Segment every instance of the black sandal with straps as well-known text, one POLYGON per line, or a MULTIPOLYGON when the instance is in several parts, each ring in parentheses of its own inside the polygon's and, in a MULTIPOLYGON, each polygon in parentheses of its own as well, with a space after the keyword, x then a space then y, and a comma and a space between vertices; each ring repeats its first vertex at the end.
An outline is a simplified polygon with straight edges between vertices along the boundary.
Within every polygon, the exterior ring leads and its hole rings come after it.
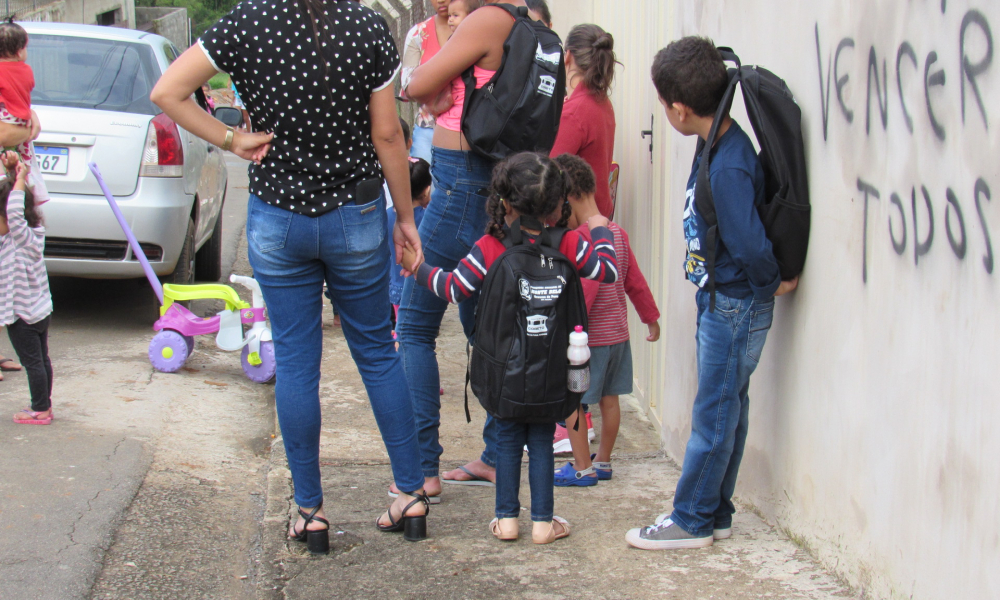
POLYGON ((401 514, 403 515, 398 521, 394 519, 391 510, 391 506, 386 512, 390 521, 390 525, 382 525, 377 519, 375 524, 380 531, 387 532, 396 532, 403 531, 405 540, 410 541, 418 541, 426 539, 427 535, 426 530, 426 518, 429 513, 429 509, 430 503, 429 498, 426 494, 416 495, 414 500, 405 506, 401 514), (421 502, 425 505, 426 512, 422 515, 416 516, 406 516, 406 512, 412 507, 421 502))
POLYGON ((297 512, 305 521, 302 531, 296 531, 293 525, 293 531, 292 540, 302 542, 306 542, 308 551, 312 554, 327 554, 329 551, 329 522, 325 519, 315 515, 322 507, 322 503, 307 514, 300 507, 297 512), (309 530, 308 525, 314 521, 325 524, 328 528, 320 530, 309 530))

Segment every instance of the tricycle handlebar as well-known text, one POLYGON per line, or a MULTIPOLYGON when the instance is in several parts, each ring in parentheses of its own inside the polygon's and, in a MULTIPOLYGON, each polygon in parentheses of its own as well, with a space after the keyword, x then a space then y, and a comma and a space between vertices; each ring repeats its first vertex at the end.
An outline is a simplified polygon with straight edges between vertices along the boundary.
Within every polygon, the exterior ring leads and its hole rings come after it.
POLYGON ((252 291, 252 303, 253 307, 258 308, 264 307, 264 302, 261 290, 259 285, 255 278, 231 274, 230 278, 230 282, 242 285, 252 291))

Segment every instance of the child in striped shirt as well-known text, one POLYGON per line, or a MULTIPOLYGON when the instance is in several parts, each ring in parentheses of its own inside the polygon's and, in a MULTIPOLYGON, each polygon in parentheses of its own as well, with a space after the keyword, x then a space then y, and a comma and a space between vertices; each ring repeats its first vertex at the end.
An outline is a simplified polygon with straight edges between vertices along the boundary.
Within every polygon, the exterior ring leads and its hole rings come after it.
POLYGON ((28 169, 16 152, 6 151, 1 159, 8 176, 0 184, 0 325, 5 325, 12 345, 28 376, 32 407, 17 412, 13 417, 14 423, 45 425, 50 424, 53 418, 51 404, 52 370, 47 347, 48 329, 52 305, 43 255, 45 231, 41 217, 31 193, 26 191, 26 178, 28 169))
MULTIPOLYGON (((574 431, 576 413, 567 418, 566 429, 572 447, 574 460, 555 472, 555 486, 591 486, 612 478, 611 453, 615 444, 620 424, 619 395, 632 393, 633 374, 627 317, 626 295, 633 304, 641 320, 648 328, 647 341, 654 342, 659 338, 659 312, 654 299, 634 257, 626 232, 617 223, 609 222, 609 228, 614 236, 619 276, 616 283, 601 285, 588 281, 582 281, 588 311, 591 385, 582 400, 583 404, 600 403, 601 433, 598 452, 591 455, 586 426, 574 431)), ((577 155, 563 154, 554 159, 570 179, 568 198, 573 211, 569 224, 585 237, 589 234, 585 225, 590 217, 600 213, 595 198, 596 185, 594 173, 588 163, 577 155)))
MULTIPOLYGON (((486 234, 476 242, 469 253, 451 273, 424 263, 413 269, 414 252, 404 249, 403 264, 415 272, 416 282, 446 301, 457 303, 469 298, 481 287, 490 268, 506 249, 502 240, 509 234, 509 226, 520 217, 531 217, 543 223, 554 213, 562 216, 557 226, 565 227, 571 215, 571 209, 567 201, 568 177, 553 160, 542 154, 526 152, 511 156, 497 165, 493 172, 490 196, 485 207, 490 218, 486 234)), ((532 539, 537 544, 546 544, 569 535, 571 529, 565 519, 554 516, 552 439, 556 423, 526 423, 497 418, 496 517, 490 524, 491 532, 500 540, 513 540, 518 538, 519 491, 523 446, 529 447, 529 478, 531 498, 532 539)), ((612 284, 618 277, 614 240, 605 217, 595 213, 588 221, 590 241, 576 229, 563 235, 559 249, 576 267, 582 278, 612 284)), ((522 231, 533 241, 542 233, 522 227, 522 231)))

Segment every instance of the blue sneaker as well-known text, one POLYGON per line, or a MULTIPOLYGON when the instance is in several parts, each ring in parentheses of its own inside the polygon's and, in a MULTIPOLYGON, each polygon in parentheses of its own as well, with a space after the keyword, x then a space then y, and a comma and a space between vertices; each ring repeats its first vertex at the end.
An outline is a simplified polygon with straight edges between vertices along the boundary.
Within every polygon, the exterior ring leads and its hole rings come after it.
MULTIPOLYGON (((613 470, 610 462, 593 462, 593 467, 597 475, 598 480, 612 480, 613 470)), ((593 453, 590 457, 592 461, 597 456, 593 453)))
POLYGON ((554 485, 561 487, 577 486, 582 487, 598 485, 598 477, 592 476, 595 472, 593 467, 581 471, 577 471, 570 462, 563 467, 555 472, 554 485))

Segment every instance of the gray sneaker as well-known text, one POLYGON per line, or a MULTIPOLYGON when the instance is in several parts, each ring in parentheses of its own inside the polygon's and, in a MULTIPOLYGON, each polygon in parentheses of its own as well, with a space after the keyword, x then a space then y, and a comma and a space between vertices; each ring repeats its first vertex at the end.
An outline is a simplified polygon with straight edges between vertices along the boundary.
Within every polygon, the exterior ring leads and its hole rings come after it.
POLYGON ((647 550, 670 549, 693 549, 711 546, 713 542, 713 536, 697 537, 690 535, 670 520, 667 519, 659 523, 646 527, 632 529, 627 532, 626 537, 627 543, 634 547, 647 550))
MULTIPOLYGON (((713 537, 715 541, 727 539, 731 537, 732 533, 731 527, 727 528, 721 529, 717 528, 713 530, 713 537)), ((670 517, 670 513, 662 513, 656 517, 654 524, 657 525, 666 520, 670 517)))

